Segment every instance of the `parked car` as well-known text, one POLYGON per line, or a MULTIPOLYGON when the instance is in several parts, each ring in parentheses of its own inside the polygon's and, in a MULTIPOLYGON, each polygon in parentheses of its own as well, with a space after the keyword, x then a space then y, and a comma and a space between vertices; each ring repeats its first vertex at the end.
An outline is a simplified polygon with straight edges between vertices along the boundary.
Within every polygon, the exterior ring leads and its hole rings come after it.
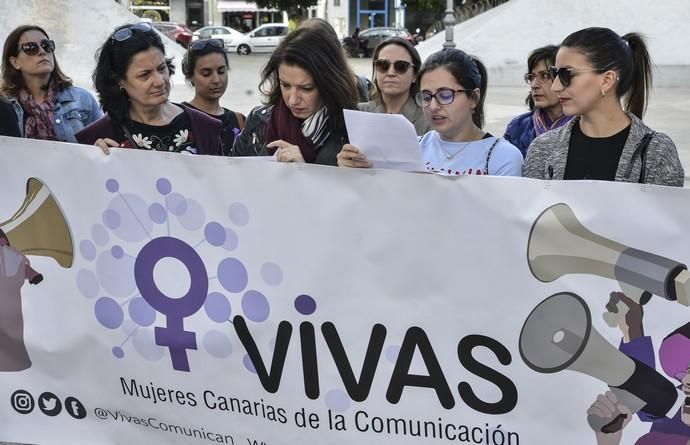
POLYGON ((407 40, 413 44, 416 44, 415 40, 411 34, 405 29, 401 28, 387 27, 375 27, 361 31, 359 35, 359 46, 352 36, 343 39, 342 43, 348 54, 352 57, 370 57, 378 44, 385 39, 392 37, 401 37, 407 40))
POLYGON ((170 22, 157 22, 155 21, 151 23, 153 27, 173 40, 184 47, 187 48, 192 39, 192 32, 186 25, 170 22))
POLYGON ((221 39, 224 41, 226 50, 228 50, 232 42, 239 37, 244 36, 244 34, 230 27, 220 26, 208 26, 199 29, 192 34, 192 42, 201 39, 221 39))
POLYGON ((280 23, 269 23, 260 26, 238 38, 233 40, 228 49, 234 51, 241 55, 247 55, 253 52, 271 52, 277 47, 280 42, 288 33, 288 25, 280 23))

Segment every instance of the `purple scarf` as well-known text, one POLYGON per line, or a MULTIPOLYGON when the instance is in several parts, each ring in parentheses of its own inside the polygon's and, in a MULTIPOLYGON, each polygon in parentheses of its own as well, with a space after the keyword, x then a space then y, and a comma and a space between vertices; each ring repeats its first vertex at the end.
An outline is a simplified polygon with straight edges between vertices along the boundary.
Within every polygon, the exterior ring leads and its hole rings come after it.
POLYGON ((44 101, 40 104, 36 102, 35 98, 25 89, 20 90, 18 98, 25 114, 24 131, 24 138, 47 140, 57 140, 52 121, 52 116, 54 107, 55 95, 53 88, 49 88, 44 101))
POLYGON ((537 107, 532 115, 532 116, 535 133, 535 136, 538 136, 548 131, 561 127, 572 119, 572 116, 563 115, 555 121, 551 122, 545 111, 537 107))

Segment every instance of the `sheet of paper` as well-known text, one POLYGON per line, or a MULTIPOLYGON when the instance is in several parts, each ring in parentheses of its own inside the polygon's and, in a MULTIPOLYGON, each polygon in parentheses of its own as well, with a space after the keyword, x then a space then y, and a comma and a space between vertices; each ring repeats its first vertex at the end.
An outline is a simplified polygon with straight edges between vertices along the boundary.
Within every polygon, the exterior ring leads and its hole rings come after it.
POLYGON ((344 110, 344 116, 350 143, 359 149, 367 158, 374 168, 393 169, 403 171, 425 171, 424 163, 421 150, 413 124, 400 114, 373 113, 350 110, 344 110))

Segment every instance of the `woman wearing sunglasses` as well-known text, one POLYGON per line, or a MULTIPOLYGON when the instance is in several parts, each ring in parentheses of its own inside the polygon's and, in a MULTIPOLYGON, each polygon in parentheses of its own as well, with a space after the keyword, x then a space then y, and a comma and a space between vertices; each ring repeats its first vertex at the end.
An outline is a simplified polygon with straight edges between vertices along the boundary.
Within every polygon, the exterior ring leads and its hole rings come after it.
POLYGON ((8 36, 4 44, 2 60, 2 86, 0 92, 6 96, 12 105, 18 121, 20 133, 23 137, 35 139, 53 140, 67 142, 76 142, 75 133, 102 116, 97 102, 89 92, 81 88, 73 86, 72 82, 59 68, 55 55, 55 44, 41 27, 30 25, 24 25, 13 30, 8 36))
POLYGON ((185 106, 172 103, 168 100, 171 84, 170 75, 175 71, 171 61, 165 57, 163 42, 148 22, 119 26, 100 48, 93 78, 103 109, 107 115, 78 133, 76 137, 80 143, 98 145, 105 153, 109 153, 109 147, 123 147, 159 151, 196 154, 221 155, 220 132, 221 123, 206 114, 185 106))
POLYGON ((321 25, 312 25, 313 18, 303 22, 281 42, 271 56, 262 73, 260 88, 267 98, 267 107, 253 110, 247 119, 244 130, 235 143, 233 154, 239 156, 252 156, 257 154, 274 155, 279 162, 311 163, 329 165, 336 165, 336 156, 347 139, 343 109, 356 109, 357 92, 353 73, 346 63, 344 52, 338 40, 331 37, 331 33, 323 30, 321 25))
MULTIPOLYGON (((431 128, 420 140, 421 148, 427 171, 443 175, 490 175, 521 176, 523 157, 515 146, 482 130, 484 119, 483 107, 487 85, 487 74, 484 65, 477 59, 457 49, 446 49, 431 55, 423 64, 417 77, 420 89, 415 98, 418 105, 424 109, 425 117, 431 128)), ((370 167, 369 161, 354 147, 348 144, 338 156, 339 165, 350 167, 370 167)))
POLYGON ((549 45, 534 50, 528 57, 528 71, 524 78, 526 84, 530 86, 530 92, 525 101, 531 110, 514 118, 508 125, 503 137, 517 147, 525 155, 530 144, 536 137, 550 130, 561 127, 573 117, 564 115, 558 96, 551 90, 552 80, 548 67, 553 66, 558 48, 554 45, 549 45))
POLYGON ((229 75, 229 64, 227 54, 224 47, 224 41, 220 39, 207 39, 194 41, 189 47, 182 62, 182 70, 186 79, 195 89, 195 95, 191 102, 182 102, 187 106, 203 112, 221 121, 221 142, 224 155, 229 156, 234 143, 244 126, 245 115, 221 107, 220 100, 227 88, 229 75))
POLYGON ((566 115, 575 116, 568 124, 555 131, 546 133, 533 141, 527 154, 524 176, 541 179, 588 179, 647 183, 683 187, 684 173, 674 144, 668 136, 650 129, 641 120, 646 107, 652 80, 650 59, 644 40, 636 32, 620 36, 607 28, 587 28, 569 35, 563 42, 557 54, 554 67, 549 68, 553 79, 552 90, 557 94, 566 115))
POLYGON ((392 37, 378 44, 373 53, 373 69, 374 87, 371 101, 359 104, 359 109, 363 111, 380 113, 401 114, 407 118, 415 127, 417 134, 421 136, 430 129, 424 117, 423 109, 415 103, 414 96, 419 90, 415 80, 416 75, 421 63, 421 59, 417 51, 411 43, 401 37, 392 37))

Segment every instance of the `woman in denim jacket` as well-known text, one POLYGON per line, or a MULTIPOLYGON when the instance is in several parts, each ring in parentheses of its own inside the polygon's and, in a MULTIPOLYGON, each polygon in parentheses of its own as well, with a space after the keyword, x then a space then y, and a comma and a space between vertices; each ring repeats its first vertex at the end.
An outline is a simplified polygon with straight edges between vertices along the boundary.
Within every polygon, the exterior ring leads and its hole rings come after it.
POLYGON ((102 116, 98 103, 88 91, 72 85, 72 81, 60 70, 54 54, 55 44, 41 27, 30 25, 25 25, 17 28, 10 33, 5 42, 2 59, 2 85, 1 92, 7 97, 17 115, 21 136, 28 138, 72 142, 76 142, 75 133, 102 116))

